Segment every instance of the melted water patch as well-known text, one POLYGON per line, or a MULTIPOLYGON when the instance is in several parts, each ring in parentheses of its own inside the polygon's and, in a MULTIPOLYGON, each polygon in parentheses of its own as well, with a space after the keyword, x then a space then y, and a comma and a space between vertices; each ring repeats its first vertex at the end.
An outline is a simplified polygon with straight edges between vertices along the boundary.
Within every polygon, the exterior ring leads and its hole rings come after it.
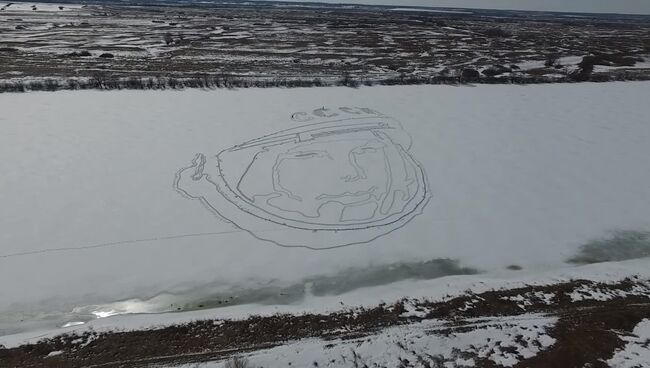
POLYGON ((16 333, 34 329, 65 328, 73 327, 95 319, 127 314, 144 314, 178 312, 251 304, 284 305, 299 303, 309 296, 339 295, 357 289, 388 284, 409 279, 418 280, 432 279, 452 275, 469 275, 478 273, 478 270, 461 266, 457 260, 447 259, 435 259, 422 262, 403 262, 359 268, 351 268, 332 275, 324 275, 312 276, 290 284, 283 284, 272 282, 254 287, 232 287, 224 289, 223 284, 217 282, 193 288, 181 293, 172 294, 164 293, 149 299, 140 299, 136 298, 103 304, 95 304, 75 307, 70 312, 56 311, 20 316, 5 316, 0 319, 0 335, 16 333))
POLYGON ((600 239, 592 240, 581 246, 578 254, 568 260, 568 262, 576 264, 588 264, 613 261, 620 261, 641 258, 650 257, 650 232, 646 232, 633 230, 619 230, 614 232, 608 237, 600 239))

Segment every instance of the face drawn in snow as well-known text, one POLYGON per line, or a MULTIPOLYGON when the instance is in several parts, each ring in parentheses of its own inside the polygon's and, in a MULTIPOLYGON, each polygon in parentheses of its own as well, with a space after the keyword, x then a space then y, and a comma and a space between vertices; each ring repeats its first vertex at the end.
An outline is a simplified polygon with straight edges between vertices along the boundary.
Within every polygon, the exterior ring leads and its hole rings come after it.
POLYGON ((259 239, 273 242, 282 246, 324 249, 369 242, 402 227, 423 210, 430 195, 424 170, 410 154, 411 138, 396 120, 369 109, 343 107, 335 110, 322 108, 309 113, 304 112, 292 114, 292 120, 302 125, 260 137, 221 151, 210 159, 201 153, 196 156, 191 166, 182 169, 176 174, 175 188, 186 197, 199 200, 214 213, 259 239))

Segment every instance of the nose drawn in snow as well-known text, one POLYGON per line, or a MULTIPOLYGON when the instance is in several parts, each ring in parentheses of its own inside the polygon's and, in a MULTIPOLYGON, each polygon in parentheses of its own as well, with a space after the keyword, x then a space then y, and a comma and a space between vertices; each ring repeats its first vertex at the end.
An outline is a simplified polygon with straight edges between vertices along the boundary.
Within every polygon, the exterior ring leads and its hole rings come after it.
POLYGON ((291 115, 292 121, 301 125, 253 139, 223 150, 214 156, 198 153, 190 166, 180 169, 175 176, 174 188, 186 198, 199 200, 212 212, 255 237, 281 246, 326 249, 368 242, 399 229, 423 211, 430 197, 425 170, 410 154, 411 138, 397 121, 371 109, 342 107, 335 110, 323 107, 309 112, 298 112, 291 115))

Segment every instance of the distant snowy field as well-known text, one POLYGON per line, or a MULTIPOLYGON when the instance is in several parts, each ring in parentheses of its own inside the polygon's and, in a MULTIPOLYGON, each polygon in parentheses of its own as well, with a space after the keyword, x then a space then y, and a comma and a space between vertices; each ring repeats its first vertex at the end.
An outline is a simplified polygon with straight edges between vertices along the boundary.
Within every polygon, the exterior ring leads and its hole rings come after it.
POLYGON ((36 2, 32 3, 28 2, 0 2, 0 10, 9 12, 14 11, 38 11, 53 12, 68 11, 81 8, 84 5, 74 4, 66 4, 44 3, 40 3, 36 2))
POLYGON ((347 270, 442 259, 457 259, 461 265, 494 274, 513 264, 525 271, 546 272, 561 267, 586 241, 607 237, 612 230, 650 230, 650 103, 650 83, 610 83, 600 84, 452 87, 446 86, 292 89, 76 92, 0 94, 0 335, 61 325, 121 313, 166 311, 187 296, 197 300, 230 290, 291 286, 313 276, 330 276, 347 270), (411 153, 426 171, 432 196, 422 214, 400 229, 366 244, 328 250, 285 248, 259 240, 211 214, 199 202, 185 199, 173 189, 174 175, 200 152, 210 155, 254 138, 300 125, 289 117, 294 113, 346 106, 375 109, 399 121, 412 138, 411 153), (149 303, 110 303, 131 299, 146 300, 158 297, 149 303))

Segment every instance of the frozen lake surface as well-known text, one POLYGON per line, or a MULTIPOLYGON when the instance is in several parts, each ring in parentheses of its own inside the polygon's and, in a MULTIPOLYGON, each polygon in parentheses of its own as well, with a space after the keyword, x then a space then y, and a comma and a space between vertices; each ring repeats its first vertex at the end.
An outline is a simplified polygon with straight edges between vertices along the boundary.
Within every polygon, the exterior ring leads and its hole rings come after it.
POLYGON ((123 313, 158 312, 215 307, 230 303, 300 304, 306 295, 327 296, 408 279, 430 279, 446 275, 502 272, 510 264, 535 273, 563 267, 588 242, 611 237, 614 231, 650 231, 650 103, 650 82, 599 84, 453 87, 447 86, 191 91, 91 91, 0 95, 0 335, 58 326, 123 313))

